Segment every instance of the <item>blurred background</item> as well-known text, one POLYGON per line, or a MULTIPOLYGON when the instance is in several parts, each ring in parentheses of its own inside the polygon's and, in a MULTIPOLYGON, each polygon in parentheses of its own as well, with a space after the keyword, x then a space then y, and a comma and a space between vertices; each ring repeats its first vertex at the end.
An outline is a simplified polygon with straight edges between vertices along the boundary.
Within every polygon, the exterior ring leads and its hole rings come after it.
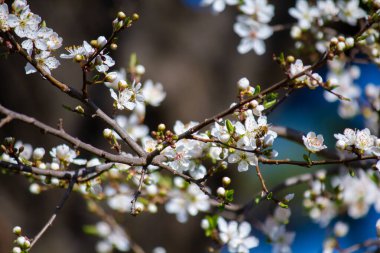
MULTIPOLYGON (((245 55, 238 54, 236 48, 240 40, 232 28, 237 12, 233 7, 218 15, 213 15, 208 8, 199 8, 197 0, 157 0, 153 1, 137 0, 48 0, 29 0, 32 11, 40 15, 63 39, 64 46, 77 45, 103 35, 107 37, 111 32, 111 23, 120 9, 128 14, 136 12, 140 15, 140 20, 120 36, 117 51, 111 53, 116 62, 115 69, 127 66, 130 54, 136 52, 139 62, 146 67, 145 78, 163 84, 167 97, 160 108, 148 107, 146 123, 152 130, 161 122, 172 128, 175 121, 200 121, 228 107, 236 98, 236 82, 245 75, 254 85, 259 84, 264 87, 283 78, 281 71, 272 60, 271 54, 290 51, 293 46, 287 31, 277 33, 266 42, 267 53, 260 57, 251 52, 245 55)), ((99 147, 107 146, 101 135, 104 124, 96 120, 91 121, 68 112, 62 105, 76 106, 77 102, 61 93, 36 74, 26 76, 24 70, 25 63, 19 55, 11 55, 9 59, 0 61, 1 90, 0 103, 9 108, 34 117, 52 126, 56 125, 59 118, 63 118, 66 131, 99 147)), ((37 195, 29 195, 27 179, 16 175, 0 175, 0 252, 10 252, 13 238, 12 229, 15 225, 23 226, 27 235, 35 235, 50 216, 64 191, 54 190, 37 195)), ((205 252, 209 242, 203 235, 200 225, 200 217, 192 218, 185 225, 178 223, 173 215, 167 215, 161 207, 157 215, 144 214, 137 217, 115 214, 118 219, 125 218, 125 225, 131 233, 131 237, 149 253, 156 246, 164 246, 169 253, 205 252)), ((299 90, 270 116, 269 122, 276 125, 284 125, 303 131, 315 130, 324 135, 329 146, 333 146, 333 133, 340 132, 346 127, 362 127, 361 119, 341 120, 336 114, 336 104, 325 103, 321 91, 299 90)), ((94 246, 98 238, 85 235, 82 231, 83 225, 96 223, 97 218, 88 213, 83 198, 73 193, 53 226, 36 245, 33 251, 41 253, 49 252, 62 253, 95 252, 94 246)), ((324 235, 317 225, 311 225, 301 207, 303 186, 289 190, 296 193, 296 198, 292 203, 293 213, 289 230, 298 232, 294 246, 294 252, 319 252, 324 235), (311 248, 310 241, 316 242, 311 248)), ((0 137, 13 136, 35 146, 44 146, 47 150, 61 143, 57 138, 41 134, 38 130, 17 122, 13 122, 0 130, 0 137)), ((255 172, 237 173, 231 169, 232 187, 236 189, 237 203, 243 203, 254 197, 260 189, 255 172)), ((263 168, 263 174, 269 186, 275 186, 288 176, 309 172, 311 170, 286 166, 268 167, 263 168)), ((81 85, 81 70, 75 63, 61 60, 61 66, 52 73, 58 79, 80 89, 81 85)), ((303 148, 278 138, 274 146, 282 156, 302 160, 303 148)), ((104 86, 90 89, 91 96, 107 113, 112 111, 110 94, 104 86)), ((289 6, 294 6, 294 1, 275 1, 276 16, 271 24, 288 23, 292 21, 287 13, 289 6)), ((250 218, 264 221, 265 216, 273 212, 274 206, 269 202, 251 210, 250 218)), ((374 224, 372 220, 361 220, 351 223, 359 229, 374 224)), ((343 247, 360 241, 358 235, 351 233, 343 247)), ((253 252, 270 252, 270 248, 262 237, 261 246, 253 252)), ((380 83, 377 69, 368 70, 373 73, 374 83, 380 83)), ((253 232, 254 236, 259 236, 259 232, 253 232)), ((368 231, 374 237, 375 231, 368 231)), ((63 47, 56 55, 63 52, 63 47)))

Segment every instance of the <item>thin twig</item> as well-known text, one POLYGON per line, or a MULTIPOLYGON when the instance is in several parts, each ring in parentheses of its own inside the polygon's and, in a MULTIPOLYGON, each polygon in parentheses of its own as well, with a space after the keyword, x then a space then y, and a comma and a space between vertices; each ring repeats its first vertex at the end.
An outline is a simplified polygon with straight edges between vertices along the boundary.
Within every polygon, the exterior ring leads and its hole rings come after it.
POLYGON ((265 193, 266 194, 270 193, 269 192, 265 183, 265 181, 261 173, 261 171, 259 166, 258 164, 254 167, 256 167, 256 172, 258 177, 261 184, 262 189, 265 193))
POLYGON ((309 167, 317 165, 341 164, 345 164, 359 161, 379 159, 374 155, 370 155, 372 156, 366 156, 350 158, 334 160, 317 160, 308 162, 304 161, 296 161, 288 159, 278 160, 271 159, 267 159, 262 157, 259 158, 259 161, 264 164, 281 165, 285 165, 283 164, 290 165, 294 165, 306 167, 309 167))
POLYGON ((69 197, 77 180, 78 172, 77 170, 76 173, 71 179, 68 187, 63 196, 61 200, 55 208, 53 215, 51 217, 45 225, 40 231, 33 239, 31 242, 30 248, 28 250, 29 252, 32 248, 37 242, 41 237, 53 223, 57 216, 59 212, 63 207, 65 203, 69 197))
POLYGON ((369 247, 376 246, 378 249, 380 246, 380 239, 378 238, 374 239, 369 239, 363 242, 356 244, 344 249, 338 251, 341 253, 351 253, 363 248, 367 248, 369 247))
POLYGON ((0 128, 1 128, 8 123, 12 121, 13 118, 9 115, 6 115, 6 117, 2 119, 1 118, 0 124, 0 128))

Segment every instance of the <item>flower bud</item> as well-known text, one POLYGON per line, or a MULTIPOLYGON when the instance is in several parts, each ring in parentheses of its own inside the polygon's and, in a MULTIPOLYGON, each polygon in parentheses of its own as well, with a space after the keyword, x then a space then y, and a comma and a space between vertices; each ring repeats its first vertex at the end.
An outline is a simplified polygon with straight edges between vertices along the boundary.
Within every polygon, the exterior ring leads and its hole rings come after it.
POLYGON ((163 130, 164 132, 166 128, 165 124, 162 123, 158 125, 158 130, 162 132, 163 130))
POLYGON ((139 19, 139 15, 137 13, 133 13, 132 18, 133 21, 137 21, 139 19))
POLYGON ((339 41, 338 40, 336 37, 332 37, 334 38, 331 38, 330 43, 330 45, 337 45, 339 41))
POLYGON ((83 56, 79 54, 77 54, 77 56, 76 54, 74 58, 75 62, 79 62, 78 63, 82 61, 83 60, 83 56))
POLYGON ((228 187, 230 185, 231 181, 232 180, 228 177, 223 177, 222 179, 222 183, 224 187, 228 187))
POLYGON ((24 236, 20 236, 16 239, 16 243, 20 246, 23 247, 26 240, 24 236))
POLYGON ((343 52, 346 48, 346 44, 343 42, 338 42, 337 46, 337 50, 341 52, 343 52))
POLYGON ((348 234, 349 228, 347 224, 339 221, 339 222, 336 223, 334 227, 334 233, 336 237, 342 237, 346 236, 347 232, 348 234))
POLYGON ((142 65, 137 65, 136 68, 136 73, 139 75, 143 75, 145 72, 145 67, 142 65))
POLYGON ((136 212, 141 213, 144 209, 144 205, 140 202, 136 202, 135 206, 136 210, 136 212))
POLYGON ((352 48, 354 46, 355 42, 354 38, 350 37, 348 37, 345 42, 347 48, 352 48))
POLYGON ((41 187, 36 183, 34 183, 29 186, 29 191, 33 194, 37 194, 41 193, 41 187))
POLYGON ((344 150, 346 148, 346 144, 345 141, 341 140, 338 140, 336 143, 336 148, 342 150, 344 150))
POLYGON ((112 136, 112 130, 108 128, 107 128, 103 130, 103 137, 107 139, 110 139, 112 136))
POLYGON ((238 84, 239 89, 242 89, 243 90, 248 88, 250 83, 248 79, 245 77, 244 77, 240 79, 237 84, 238 84))
POLYGON ((21 253, 22 251, 20 247, 15 247, 12 249, 12 253, 21 253))
POLYGON ((217 195, 220 197, 225 197, 226 191, 224 187, 220 187, 218 188, 217 189, 217 195))
POLYGON ((107 39, 103 36, 99 36, 97 40, 97 47, 100 48, 104 47, 106 45, 107 41, 107 39))
POLYGON ((105 81, 107 82, 111 82, 111 83, 115 81, 118 76, 117 72, 109 72, 105 77, 105 81))
POLYGON ((156 205, 151 203, 149 204, 148 204, 147 208, 150 213, 157 213, 158 209, 156 205))
POLYGON ((207 219, 202 219, 201 224, 201 228, 205 230, 209 228, 210 226, 210 225, 207 219))
POLYGON ((295 62, 295 57, 291 55, 287 56, 286 60, 288 63, 292 63, 295 62))
POLYGON ((12 231, 13 231, 14 234, 18 236, 21 235, 22 230, 20 226, 15 226, 12 231))
POLYGON ((125 20, 127 16, 126 15, 124 12, 121 11, 117 13, 117 18, 120 20, 125 20))
POLYGON ((115 43, 111 43, 110 48, 112 50, 116 50, 118 47, 119 46, 115 43))
POLYGON ((118 89, 121 91, 127 88, 128 87, 128 83, 124 80, 120 80, 118 83, 118 89))
POLYGON ((90 43, 91 46, 95 48, 99 47, 98 46, 98 44, 97 40, 91 40, 90 43))
POLYGON ((32 156, 34 160, 41 160, 45 154, 45 149, 40 147, 41 148, 38 148, 34 149, 33 154, 32 156))
POLYGON ((53 170, 59 170, 60 168, 59 164, 54 162, 50 164, 50 168, 53 170))

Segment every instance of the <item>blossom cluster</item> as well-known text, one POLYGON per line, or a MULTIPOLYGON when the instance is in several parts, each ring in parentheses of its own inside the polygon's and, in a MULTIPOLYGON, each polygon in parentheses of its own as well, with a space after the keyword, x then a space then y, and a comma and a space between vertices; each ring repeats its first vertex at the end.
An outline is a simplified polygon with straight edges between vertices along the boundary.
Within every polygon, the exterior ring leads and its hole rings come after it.
POLYGON ((330 224, 331 220, 340 214, 346 212, 351 217, 355 219, 361 218, 367 214, 371 206, 374 206, 376 211, 380 213, 380 205, 379 198, 380 190, 378 182, 378 176, 370 171, 366 172, 362 170, 357 170, 354 176, 343 172, 343 169, 341 175, 331 178, 331 186, 333 187, 333 191, 328 190, 328 186, 325 171, 321 171, 318 175, 317 179, 311 182, 309 190, 305 191, 303 204, 309 214, 310 218, 319 224, 324 227, 330 224))
MULTIPOLYGON (((17 0, 12 3, 11 9, 11 13, 9 13, 8 5, 5 3, 0 4, 0 29, 4 32, 9 32, 10 35, 12 31, 13 33, 23 40, 21 44, 22 48, 30 55, 33 55, 37 66, 41 67, 46 73, 50 74, 50 71, 57 68, 60 64, 59 61, 51 54, 62 46, 62 38, 55 32, 51 28, 47 27, 45 22, 43 22, 40 16, 32 12, 26 0, 17 0)), ((27 63, 25 67, 26 74, 34 73, 37 71, 31 63, 27 63)))

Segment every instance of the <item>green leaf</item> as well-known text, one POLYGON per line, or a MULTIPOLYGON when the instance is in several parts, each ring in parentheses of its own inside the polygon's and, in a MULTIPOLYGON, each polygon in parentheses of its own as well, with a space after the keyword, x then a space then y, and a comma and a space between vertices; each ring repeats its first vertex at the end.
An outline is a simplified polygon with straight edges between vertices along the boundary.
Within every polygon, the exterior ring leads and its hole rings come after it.
POLYGON ((306 153, 305 155, 304 153, 303 158, 309 165, 313 163, 312 162, 310 158, 306 153))
POLYGON ((100 76, 98 73, 97 75, 93 76, 92 81, 96 81, 99 80, 100 76))
POLYGON ((228 202, 232 202, 234 198, 233 199, 234 191, 233 189, 229 189, 231 190, 226 190, 225 200, 228 202))
POLYGON ((83 229, 84 233, 88 234, 89 235, 98 235, 98 232, 96 226, 92 225, 84 225, 82 229, 83 229))
POLYGON ((271 107, 276 104, 277 100, 275 99, 270 101, 265 101, 264 104, 263 103, 265 109, 267 109, 271 107))
POLYGON ((254 202, 255 200, 256 205, 257 203, 258 205, 261 200, 261 197, 260 196, 256 196, 254 202))
POLYGON ((261 91, 261 86, 259 85, 258 84, 255 88, 254 95, 256 95, 260 93, 261 91))
POLYGON ((226 125, 227 129, 230 134, 233 134, 235 130, 235 128, 231 122, 231 121, 227 119, 226 121, 226 125))
POLYGON ((349 168, 349 173, 351 177, 355 177, 355 171, 351 168, 349 168))
POLYGON ((273 196, 273 192, 269 192, 266 197, 268 199, 266 200, 271 200, 273 196))
POLYGON ((129 64, 129 68, 132 69, 137 65, 137 57, 136 53, 132 53, 130 56, 129 64))
POLYGON ((279 202, 278 205, 282 208, 288 209, 286 208, 290 207, 286 204, 282 202, 279 202))

